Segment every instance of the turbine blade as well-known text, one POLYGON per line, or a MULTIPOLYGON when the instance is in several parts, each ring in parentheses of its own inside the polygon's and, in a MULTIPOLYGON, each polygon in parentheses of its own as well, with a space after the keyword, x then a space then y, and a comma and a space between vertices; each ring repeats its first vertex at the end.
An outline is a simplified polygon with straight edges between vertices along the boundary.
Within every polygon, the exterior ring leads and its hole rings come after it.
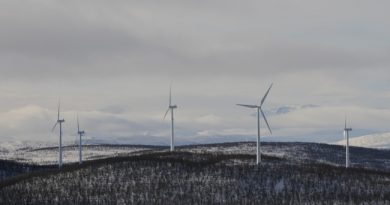
POLYGON ((58 123, 59 122, 56 122, 52 129, 52 131, 53 133, 55 129, 58 123))
POLYGON ((166 117, 170 109, 171 108, 168 108, 164 116, 163 120, 165 120, 166 117))
POLYGON ((171 97, 172 91, 171 93, 172 89, 172 83, 170 86, 169 102, 169 106, 173 105, 172 104, 171 100, 172 96, 171 97))
POLYGON ((57 115, 58 113, 57 118, 58 116, 57 120, 59 120, 60 116, 60 101, 59 99, 58 107, 58 111, 57 115))
POLYGON ((262 110, 260 108, 260 111, 263 117, 270 132, 272 135, 272 131, 270 127, 266 117, 262 110))
POLYGON ((79 123, 79 118, 77 113, 77 124, 78 132, 80 132, 79 123))
POLYGON ((252 108, 256 108, 259 106, 255 105, 251 105, 241 104, 237 104, 235 105, 245 107, 252 108))
POLYGON ((345 129, 347 129, 347 116, 345 114, 345 129))
POLYGON ((271 88, 272 88, 273 84, 272 82, 271 84, 267 91, 263 97, 260 104, 260 108, 262 106, 265 100, 269 93, 271 88))

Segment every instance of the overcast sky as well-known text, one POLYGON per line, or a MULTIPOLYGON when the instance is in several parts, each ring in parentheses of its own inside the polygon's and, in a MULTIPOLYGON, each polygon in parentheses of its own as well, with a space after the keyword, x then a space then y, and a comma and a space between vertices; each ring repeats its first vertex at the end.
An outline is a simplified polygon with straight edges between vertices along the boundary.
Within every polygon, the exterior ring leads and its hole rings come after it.
MULTIPOLYGON (((301 0, 279 1, 238 1, 234 0, 206 1, 146 1, 65 1, 39 0, 33 1, 5 0, 0 2, 0 135, 1 139, 35 140, 57 140, 56 133, 49 132, 55 122, 57 101, 61 98, 62 114, 66 121, 64 126, 65 140, 73 139, 76 132, 75 118, 78 112, 83 127, 90 137, 109 139, 122 138, 144 138, 146 144, 152 136, 168 141, 170 122, 161 120, 168 105, 169 86, 172 81, 173 100, 179 107, 176 112, 177 139, 206 139, 213 136, 254 136, 256 132, 256 111, 235 106, 236 103, 257 104, 270 84, 275 83, 263 107, 273 130, 273 136, 310 141, 330 142, 342 139, 344 116, 348 116, 350 125, 354 128, 353 136, 390 131, 390 24, 389 1, 332 0, 324 1, 301 0)), ((262 129, 263 136, 269 136, 267 130, 262 129)))

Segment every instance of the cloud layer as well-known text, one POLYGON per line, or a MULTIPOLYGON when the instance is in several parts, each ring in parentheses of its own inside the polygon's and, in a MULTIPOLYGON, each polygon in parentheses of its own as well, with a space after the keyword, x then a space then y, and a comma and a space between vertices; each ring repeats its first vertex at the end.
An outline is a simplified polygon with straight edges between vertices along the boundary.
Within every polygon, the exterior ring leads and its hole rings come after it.
POLYGON ((390 131, 385 123, 389 120, 388 105, 390 101, 390 54, 388 1, 337 1, 315 2, 306 0, 283 2, 251 1, 176 1, 69 1, 65 2, 42 0, 29 1, 0 1, 0 91, 2 98, 0 105, 1 137, 6 138, 29 139, 51 139, 53 134, 48 132, 54 120, 57 101, 61 97, 68 136, 73 136, 75 112, 81 114, 87 132, 97 137, 120 137, 143 136, 167 137, 169 133, 169 122, 161 119, 166 108, 169 85, 173 81, 174 101, 180 106, 176 115, 178 136, 189 137, 219 135, 254 135, 256 122, 252 111, 235 107, 236 103, 258 103, 266 88, 273 81, 275 85, 265 106, 275 136, 290 137, 304 137, 304 140, 335 141, 343 125, 344 115, 348 115, 357 135, 372 132, 390 131))

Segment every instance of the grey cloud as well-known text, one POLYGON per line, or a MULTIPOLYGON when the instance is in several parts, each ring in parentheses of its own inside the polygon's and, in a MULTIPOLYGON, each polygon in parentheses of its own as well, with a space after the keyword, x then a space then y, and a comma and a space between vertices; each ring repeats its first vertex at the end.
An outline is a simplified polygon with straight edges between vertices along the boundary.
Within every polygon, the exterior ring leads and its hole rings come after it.
MULTIPOLYGON (((53 1, 25 2, 17 1, 2 3, 8 12, 2 13, 0 47, 3 77, 14 78, 45 78, 49 77, 72 78, 80 76, 94 77, 156 75, 178 75, 185 76, 200 75, 235 75, 246 76, 289 72, 308 69, 340 69, 349 70, 385 67, 390 65, 388 43, 378 45, 377 40, 378 32, 369 33, 365 36, 354 35, 356 25, 378 30, 384 35, 390 33, 379 24, 375 26, 371 22, 382 22, 383 26, 388 24, 386 15, 363 15, 355 9, 349 8, 349 4, 337 2, 338 7, 332 7, 328 4, 315 5, 307 2, 307 7, 302 7, 302 2, 295 1, 286 4, 259 2, 246 2, 238 4, 233 1, 195 2, 170 1, 163 4, 154 2, 121 1, 114 3, 99 1, 76 2, 72 1, 66 3, 53 1), (322 6, 333 10, 333 15, 330 11, 318 9, 322 6), (350 14, 349 18, 345 19, 344 12, 350 14), (311 11, 310 6, 316 11, 311 11)), ((362 3, 359 8, 364 11, 373 12, 376 5, 362 3)))
POLYGON ((111 105, 109 106, 108 106, 102 109, 100 109, 100 111, 108 113, 117 114, 123 114, 130 110, 128 107, 121 105, 111 105))
POLYGON ((320 107, 319 105, 307 104, 305 105, 295 106, 287 105, 278 107, 275 109, 271 110, 271 113, 275 115, 280 115, 287 114, 294 111, 305 109, 312 108, 316 108, 320 107))

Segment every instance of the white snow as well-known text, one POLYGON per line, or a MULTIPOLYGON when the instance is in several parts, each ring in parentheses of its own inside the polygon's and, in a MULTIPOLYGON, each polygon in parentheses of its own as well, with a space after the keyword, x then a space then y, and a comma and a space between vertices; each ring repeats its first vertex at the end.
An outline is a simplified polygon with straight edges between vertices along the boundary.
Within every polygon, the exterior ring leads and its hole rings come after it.
MULTIPOLYGON (((366 135, 349 139, 350 146, 354 146, 372 148, 380 148, 389 149, 390 147, 390 133, 378 133, 376 134, 366 135)), ((341 145, 345 145, 345 140, 342 140, 335 143, 336 144, 341 145)))
MULTIPOLYGON (((36 142, 18 141, 13 142, 2 142, 0 146, 0 159, 7 160, 14 160, 20 162, 43 165, 56 164, 58 163, 58 145, 53 143, 36 142)), ((83 160, 89 160, 110 157, 114 156, 130 154, 139 151, 148 150, 148 148, 139 147, 135 146, 134 147, 120 146, 112 146, 101 145, 97 146, 84 146, 83 151, 83 160)), ((69 163, 78 162, 79 158, 79 151, 77 146, 68 146, 75 144, 69 142, 64 144, 63 153, 63 159, 64 163, 69 163)))

